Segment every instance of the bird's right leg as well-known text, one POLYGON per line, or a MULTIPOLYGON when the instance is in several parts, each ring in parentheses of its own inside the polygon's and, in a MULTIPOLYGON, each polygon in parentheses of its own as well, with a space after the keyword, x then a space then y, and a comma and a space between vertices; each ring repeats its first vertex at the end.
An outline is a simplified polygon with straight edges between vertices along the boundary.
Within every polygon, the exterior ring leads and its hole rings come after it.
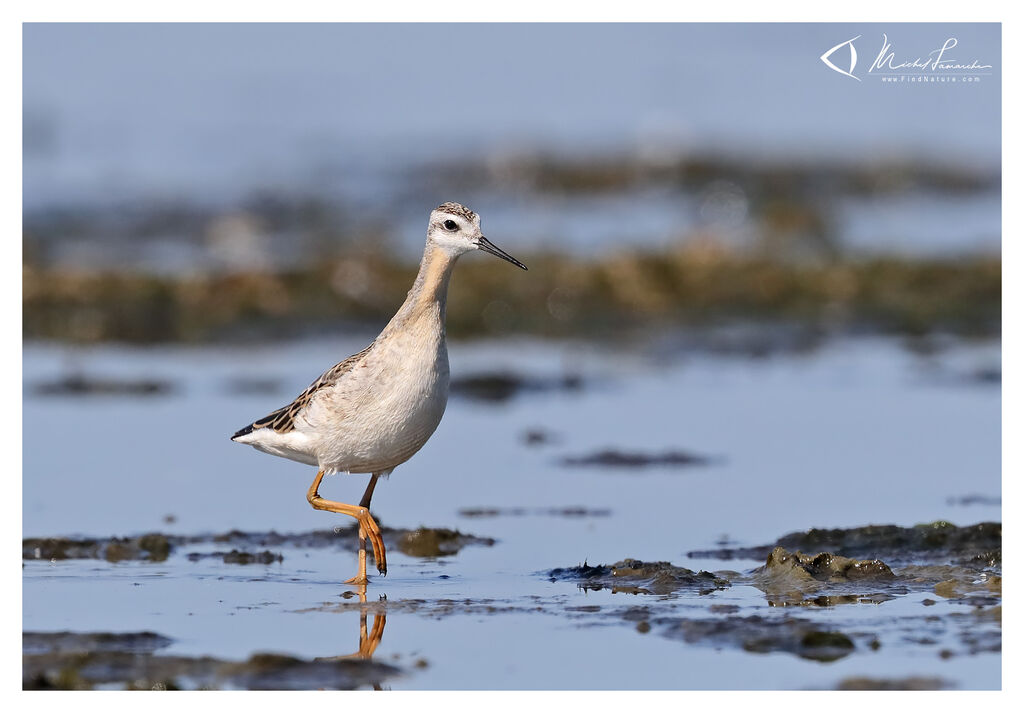
MULTIPOLYGON (((359 506, 366 509, 369 513, 370 502, 378 479, 381 474, 372 474, 367 487, 360 501, 359 506)), ((359 531, 359 557, 360 567, 365 571, 366 548, 367 534, 368 534, 362 524, 360 524, 359 531)), ((380 572, 386 575, 386 550, 381 542, 380 551, 380 557, 375 549, 374 556, 380 572), (379 569, 383 562, 384 569, 379 569)))
MULTIPOLYGON (((307 500, 314 509, 323 510, 351 516, 358 521, 361 539, 368 537, 371 543, 377 567, 381 574, 386 574, 386 565, 384 545, 379 527, 370 514, 368 507, 356 506, 324 499, 318 493, 319 486, 324 476, 324 471, 320 470, 307 493, 307 500)), ((368 581, 366 575, 365 550, 361 550, 359 573, 346 583, 359 584, 364 584, 368 581)))

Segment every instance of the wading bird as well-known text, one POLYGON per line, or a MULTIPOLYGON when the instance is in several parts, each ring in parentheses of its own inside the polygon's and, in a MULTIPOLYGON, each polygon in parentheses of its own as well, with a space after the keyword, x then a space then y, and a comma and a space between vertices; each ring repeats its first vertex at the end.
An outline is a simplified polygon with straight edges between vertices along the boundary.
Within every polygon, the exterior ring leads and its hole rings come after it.
POLYGON ((380 529, 368 510, 377 480, 416 454, 436 429, 446 408, 449 386, 449 366, 446 342, 445 311, 448 286, 454 264, 463 253, 475 250, 487 252, 526 270, 526 266, 488 241, 481 233, 479 215, 458 203, 446 202, 431 212, 425 249, 418 275, 402 306, 376 339, 363 350, 330 368, 289 404, 239 430, 230 439, 268 453, 318 467, 317 474, 306 495, 313 508, 352 516, 359 524, 359 572, 345 583, 366 584, 366 540, 370 541, 378 572, 386 574, 386 555, 380 529), (336 473, 369 473, 371 478, 358 506, 323 499, 318 492, 323 476, 336 473))

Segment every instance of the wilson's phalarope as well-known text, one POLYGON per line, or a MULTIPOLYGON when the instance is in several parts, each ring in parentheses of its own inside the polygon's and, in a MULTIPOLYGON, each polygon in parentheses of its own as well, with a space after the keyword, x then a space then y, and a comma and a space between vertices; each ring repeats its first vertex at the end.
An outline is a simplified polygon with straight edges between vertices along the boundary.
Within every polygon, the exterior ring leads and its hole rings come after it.
POLYGON ((500 257, 526 270, 526 266, 488 241, 481 233, 478 214, 457 203, 446 202, 431 212, 425 249, 418 275, 403 305, 376 339, 365 349, 330 368, 289 404, 236 432, 231 439, 274 455, 317 466, 318 472, 306 496, 313 508, 353 516, 359 523, 359 573, 346 583, 366 584, 366 541, 369 537, 378 571, 386 575, 386 554, 379 527, 368 510, 377 480, 407 460, 423 446, 439 424, 447 404, 449 373, 445 326, 445 306, 450 275, 458 256, 477 249, 500 257), (317 491, 324 475, 340 472, 372 474, 359 506, 322 499, 317 491))

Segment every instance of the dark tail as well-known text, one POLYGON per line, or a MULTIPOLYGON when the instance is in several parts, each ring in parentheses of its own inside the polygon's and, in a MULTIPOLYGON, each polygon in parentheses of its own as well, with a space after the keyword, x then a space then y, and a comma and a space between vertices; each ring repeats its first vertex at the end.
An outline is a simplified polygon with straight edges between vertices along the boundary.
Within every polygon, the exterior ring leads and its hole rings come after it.
POLYGON ((250 434, 253 430, 253 425, 251 424, 238 431, 232 436, 231 435, 231 440, 234 441, 238 438, 245 435, 250 434))

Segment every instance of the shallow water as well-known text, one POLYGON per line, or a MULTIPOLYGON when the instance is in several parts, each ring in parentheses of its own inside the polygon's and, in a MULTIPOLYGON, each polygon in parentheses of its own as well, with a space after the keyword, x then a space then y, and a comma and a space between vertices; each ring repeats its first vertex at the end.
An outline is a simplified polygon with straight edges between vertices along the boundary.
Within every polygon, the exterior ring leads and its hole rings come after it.
MULTIPOLYGON (((453 376, 508 371, 539 379, 580 376, 581 388, 525 391, 499 403, 453 396, 441 427, 424 449, 377 488, 373 508, 383 526, 446 527, 498 539, 494 546, 468 546, 452 556, 424 560, 389 549, 389 576, 373 578, 363 612, 387 616, 375 658, 402 670, 382 683, 391 688, 832 688, 848 677, 937 677, 955 688, 999 688, 1001 655, 966 642, 965 631, 980 632, 998 652, 999 626, 962 601, 917 589, 880 603, 778 608, 747 581, 710 593, 681 591, 665 596, 586 590, 569 581, 548 581, 550 569, 638 557, 696 569, 750 571, 759 561, 689 560, 687 551, 769 543, 785 533, 810 527, 1000 520, 1000 386, 975 375, 999 372, 999 344, 955 344, 925 357, 884 339, 835 340, 815 352, 759 358, 652 350, 607 351, 580 344, 543 345, 532 341, 450 346, 453 376), (686 641, 672 635, 673 621, 722 617, 795 618, 850 635, 854 649, 830 664, 784 652, 754 653, 723 640, 686 641), (654 454, 677 450, 709 457, 707 466, 624 468, 562 465, 560 460, 609 448, 654 454), (547 442, 528 444, 523 435, 533 429, 551 436, 547 442), (570 506, 597 512, 571 517, 550 510, 570 506), (969 495, 987 496, 963 506, 956 499, 969 495), (926 628, 929 644, 909 640, 926 628), (459 512, 499 509, 494 517, 459 512)), ((235 349, 92 349, 73 352, 48 345, 27 345, 24 352, 24 536, 131 535, 152 531, 186 534, 231 530, 301 532, 350 523, 310 509, 304 498, 313 470, 229 442, 233 431, 287 401, 325 367, 364 345, 355 339, 235 349), (79 371, 91 377, 164 379, 171 391, 148 396, 42 396, 35 386, 79 371), (73 462, 52 463, 54 432, 73 462)), ((352 653, 359 647, 360 603, 340 581, 354 572, 355 556, 346 549, 279 546, 282 563, 237 565, 186 556, 215 548, 199 544, 176 549, 165 562, 25 561, 23 626, 26 631, 153 631, 174 640, 163 653, 240 660, 262 650, 310 659, 352 653)), ((324 483, 324 497, 352 501, 360 496, 366 476, 339 476, 324 483)))

